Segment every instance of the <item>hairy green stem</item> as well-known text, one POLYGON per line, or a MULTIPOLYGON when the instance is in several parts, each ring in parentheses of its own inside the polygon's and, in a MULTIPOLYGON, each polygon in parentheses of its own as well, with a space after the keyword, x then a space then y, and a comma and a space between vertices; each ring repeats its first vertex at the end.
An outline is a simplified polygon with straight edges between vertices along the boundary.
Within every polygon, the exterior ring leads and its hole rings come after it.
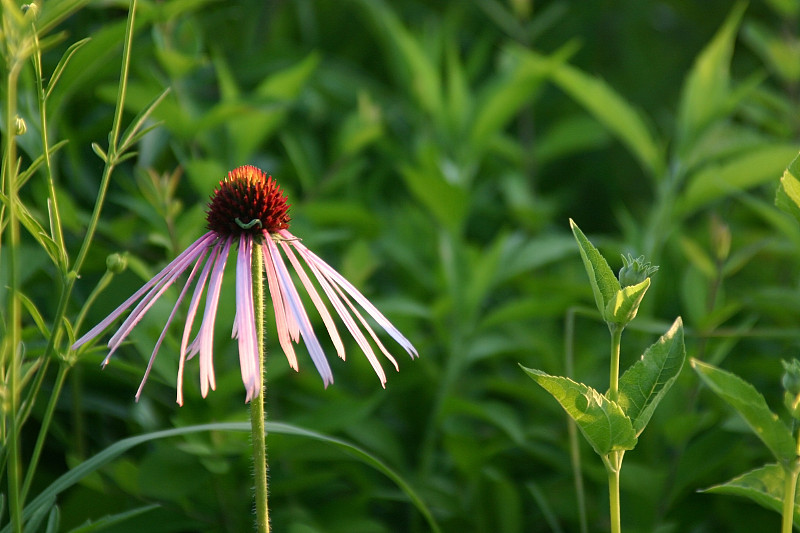
POLYGON ((261 385, 259 394, 251 400, 251 419, 256 501, 257 529, 258 533, 269 533, 270 529, 269 519, 266 445, 264 400, 266 388, 264 368, 265 349, 264 344, 264 299, 263 276, 263 257, 260 245, 255 245, 252 254, 252 274, 254 309, 257 342, 259 353, 259 377, 261 385))

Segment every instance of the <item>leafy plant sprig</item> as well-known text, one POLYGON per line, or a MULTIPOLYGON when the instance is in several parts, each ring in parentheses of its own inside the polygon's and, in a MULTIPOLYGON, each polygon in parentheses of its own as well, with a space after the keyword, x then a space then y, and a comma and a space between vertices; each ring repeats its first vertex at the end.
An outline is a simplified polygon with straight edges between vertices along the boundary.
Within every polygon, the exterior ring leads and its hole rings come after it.
POLYGON ((791 416, 791 424, 787 425, 768 406, 764 397, 749 383, 734 374, 692 358, 691 365, 704 383, 715 393, 740 414, 747 424, 769 449, 777 462, 752 470, 725 483, 708 488, 707 492, 739 495, 750 499, 765 507, 782 513, 782 533, 791 533, 794 521, 800 521, 800 508, 796 503, 797 480, 800 475, 800 431, 800 361, 783 362, 785 371, 782 381, 784 388, 784 404, 791 416))
POLYGON ((550 375, 540 370, 522 367, 525 372, 558 401, 602 460, 608 476, 611 524, 611 532, 621 532, 619 485, 622 462, 625 451, 632 450, 658 404, 675 381, 682 367, 685 356, 682 319, 678 318, 661 338, 645 350, 644 354, 620 378, 619 371, 622 330, 635 318, 642 300, 651 283, 650 275, 658 269, 646 262, 643 258, 623 257, 624 265, 617 278, 602 255, 586 237, 574 222, 570 221, 591 285, 597 307, 611 334, 611 347, 609 389, 603 394, 589 386, 566 377, 550 375))

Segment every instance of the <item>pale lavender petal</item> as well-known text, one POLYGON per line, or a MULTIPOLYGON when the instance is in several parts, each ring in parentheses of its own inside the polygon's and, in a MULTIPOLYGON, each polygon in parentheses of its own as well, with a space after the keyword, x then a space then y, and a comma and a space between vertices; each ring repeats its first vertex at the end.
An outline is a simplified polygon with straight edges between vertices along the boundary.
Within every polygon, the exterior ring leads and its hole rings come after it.
MULTIPOLYGON (((298 251, 307 263, 313 274, 333 305, 336 311, 365 355, 378 376, 383 386, 386 382, 386 376, 371 346, 366 338, 360 330, 340 298, 341 291, 336 287, 330 281, 318 268, 314 262, 305 256, 303 249, 298 251)), ((397 362, 390 356, 389 357, 397 369, 397 362)), ((349 306, 354 307, 345 298, 349 306)))
POLYGON ((278 250, 276 245, 272 239, 266 239, 266 244, 269 250, 269 254, 278 276, 278 284, 291 312, 294 316, 313 362, 324 382, 325 386, 333 382, 332 372, 322 349, 305 312, 304 308, 278 250))
POLYGON ((287 311, 276 272, 272 261, 269 255, 268 247, 265 244, 261 246, 264 259, 264 264, 267 276, 268 286, 275 313, 277 331, 280 344, 292 369, 299 371, 298 363, 290 337, 288 322, 294 319, 287 311))
POLYGON ((152 353, 142 380, 135 396, 136 401, 138 402, 145 383, 148 378, 156 356, 159 349, 163 341, 169 326, 193 279, 199 266, 203 262, 208 250, 206 246, 198 257, 176 302, 156 343, 152 353))
POLYGON ((298 250, 305 259, 310 260, 337 284, 347 292, 355 301, 359 303, 379 325, 407 351, 412 358, 419 356, 417 351, 406 337, 395 327, 389 321, 385 316, 358 291, 355 287, 336 271, 297 240, 292 234, 285 230, 281 230, 279 233, 290 242, 298 250))
POLYGON ((319 313, 327 329, 339 357, 344 360, 345 358, 345 349, 334 322, 330 314, 319 295, 316 289, 302 267, 291 248, 284 240, 279 243, 285 254, 289 259, 307 291, 319 313))
POLYGON ((206 398, 209 387, 214 391, 216 386, 213 365, 213 338, 216 315, 224 269, 230 248, 232 239, 228 238, 224 242, 222 250, 217 257, 210 277, 203 319, 198 333, 199 345, 201 395, 206 398))
POLYGON ((206 261, 195 288, 192 299, 189 306, 181 342, 177 380, 177 396, 176 400, 179 405, 183 405, 183 394, 182 390, 185 362, 187 358, 187 347, 188 341, 199 304, 200 298, 204 291, 211 267, 220 251, 221 243, 217 242, 213 247, 213 251, 206 261))
MULTIPOLYGON (((98 335, 103 331, 131 306, 133 302, 138 300, 171 273, 176 267, 176 265, 184 263, 187 257, 196 257, 197 250, 206 247, 215 237, 214 232, 208 232, 198 239, 137 291, 104 319, 85 334, 74 343, 71 348, 76 349, 98 335)), ((185 269, 189 263, 186 263, 185 269)))
POLYGON ((248 402, 260 394, 261 382, 259 374, 259 350, 257 338, 253 297, 252 270, 251 260, 252 237, 243 233, 240 239, 236 270, 236 315, 234 323, 238 339, 240 364, 242 379, 247 391, 246 402, 248 402))
POLYGON ((145 295, 111 338, 108 343, 110 350, 103 363, 104 367, 111 356, 138 323, 142 320, 144 316, 160 297, 183 272, 192 262, 196 262, 198 257, 205 252, 205 248, 195 250, 195 255, 185 257, 181 263, 176 264, 172 272, 157 284, 145 295))

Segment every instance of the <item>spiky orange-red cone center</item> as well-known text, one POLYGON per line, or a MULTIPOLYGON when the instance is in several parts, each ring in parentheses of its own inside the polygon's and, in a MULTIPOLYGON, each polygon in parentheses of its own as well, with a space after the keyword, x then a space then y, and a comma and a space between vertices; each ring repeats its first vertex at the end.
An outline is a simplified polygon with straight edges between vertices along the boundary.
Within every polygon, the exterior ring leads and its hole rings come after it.
POLYGON ((275 180, 256 167, 247 165, 239 167, 229 172, 226 178, 221 181, 210 198, 207 214, 207 225, 209 229, 223 236, 234 236, 247 233, 257 236, 263 235, 265 231, 273 233, 289 227, 290 218, 288 211, 290 204, 275 180))

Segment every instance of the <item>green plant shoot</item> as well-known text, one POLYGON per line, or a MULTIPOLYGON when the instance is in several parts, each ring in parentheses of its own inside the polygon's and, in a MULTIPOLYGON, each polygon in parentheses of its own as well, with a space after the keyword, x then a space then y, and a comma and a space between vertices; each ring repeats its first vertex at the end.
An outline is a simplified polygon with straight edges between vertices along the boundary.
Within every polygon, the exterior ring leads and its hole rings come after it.
POLYGON ((625 451, 634 449, 639 436, 648 423, 656 407, 673 384, 680 372, 685 356, 682 319, 678 318, 661 338, 645 350, 644 354, 620 378, 619 371, 621 333, 627 324, 634 319, 651 281, 649 276, 657 269, 642 258, 623 257, 624 265, 617 280, 603 256, 571 219, 570 222, 591 284, 597 308, 611 333, 611 363, 609 389, 605 394, 567 377, 553 376, 536 369, 522 368, 528 375, 557 400, 604 463, 608 476, 612 533, 621 532, 619 488, 620 472, 625 451))

